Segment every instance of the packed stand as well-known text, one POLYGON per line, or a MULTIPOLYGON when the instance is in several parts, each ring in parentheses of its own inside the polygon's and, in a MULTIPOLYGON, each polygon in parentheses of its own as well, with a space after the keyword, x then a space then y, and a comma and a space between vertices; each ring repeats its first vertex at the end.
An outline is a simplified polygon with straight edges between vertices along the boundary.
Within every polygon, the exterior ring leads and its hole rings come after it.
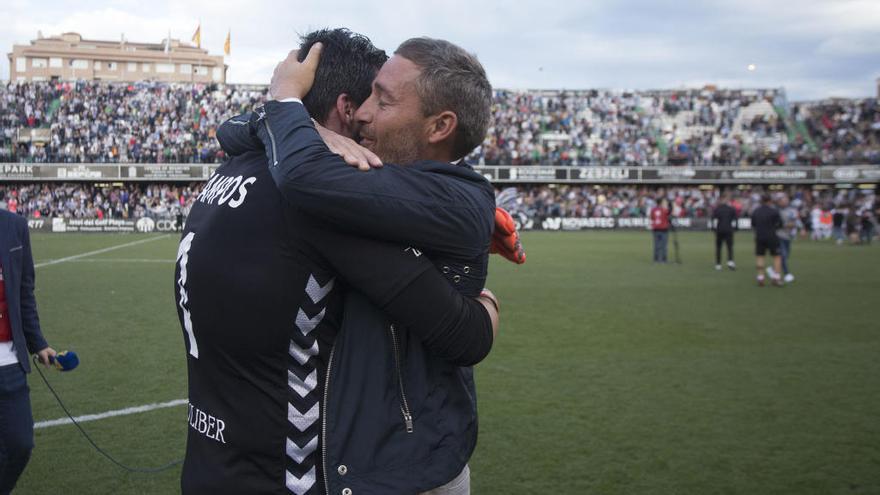
MULTIPOLYGON (((880 116, 876 99, 846 100, 789 105, 782 90, 726 90, 709 87, 702 89, 628 92, 599 90, 570 91, 544 90, 514 91, 496 89, 489 130, 483 144, 468 157, 468 162, 479 165, 552 165, 575 166, 604 165, 652 166, 657 165, 809 165, 865 163, 880 164, 880 116)), ((227 118, 250 109, 266 99, 266 86, 201 85, 142 82, 133 84, 81 81, 77 82, 11 82, 0 86, 0 162, 66 162, 217 163, 226 158, 214 138, 217 126, 227 118)))
POLYGON ((226 158, 215 138, 216 129, 227 118, 250 109, 264 99, 265 88, 143 82, 130 84, 79 81, 75 82, 10 83, 0 87, 0 162, 77 163, 83 162, 190 163, 216 163, 226 158), (16 140, 19 129, 29 133, 30 143, 16 140))
POLYGON ((792 109, 796 119, 804 125, 820 150, 822 163, 831 164, 863 163, 880 164, 880 106, 877 99, 850 100, 846 99, 837 99, 809 104, 797 105, 792 109))
POLYGON ((21 184, 13 183, 0 186, 0 207, 29 218, 43 218, 56 217, 86 219, 136 219, 147 217, 156 219, 171 218, 179 213, 186 215, 201 190, 203 183, 180 184, 130 183, 119 185, 76 183, 39 183, 21 184))

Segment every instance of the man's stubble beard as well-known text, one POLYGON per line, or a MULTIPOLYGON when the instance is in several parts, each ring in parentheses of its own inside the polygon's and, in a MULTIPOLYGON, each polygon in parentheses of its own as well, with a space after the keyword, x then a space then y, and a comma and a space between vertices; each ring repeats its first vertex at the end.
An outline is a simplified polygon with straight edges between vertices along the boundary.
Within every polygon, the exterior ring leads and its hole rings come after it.
POLYGON ((424 155, 423 151, 425 143, 421 143, 414 134, 410 133, 399 132, 394 134, 392 138, 380 141, 374 151, 383 162, 392 163, 400 165, 408 165, 421 159, 424 155))

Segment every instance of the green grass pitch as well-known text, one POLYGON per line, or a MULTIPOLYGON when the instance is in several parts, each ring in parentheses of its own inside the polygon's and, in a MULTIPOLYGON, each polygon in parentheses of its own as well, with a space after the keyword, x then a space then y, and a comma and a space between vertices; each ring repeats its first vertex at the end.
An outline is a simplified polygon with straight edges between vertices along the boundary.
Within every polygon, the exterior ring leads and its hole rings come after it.
MULTIPOLYGON (((715 272, 712 239, 709 233, 681 233, 683 265, 657 265, 650 263, 650 237, 644 232, 525 233, 528 263, 520 268, 494 258, 488 285, 501 297, 502 330, 490 357, 477 367, 481 438, 471 463, 474 494, 880 494, 880 248, 797 241, 793 249, 792 268, 798 280, 783 289, 755 287, 750 233, 736 236, 738 272, 715 272)), ((186 398, 185 349, 173 302, 173 274, 177 237, 173 236, 37 268, 37 296, 44 332, 55 349, 75 348, 83 364, 69 374, 49 373, 49 378, 76 416, 186 398)), ((180 468, 153 475, 125 473, 98 455, 70 424, 36 430, 36 448, 15 494, 177 494, 180 468)), ((140 466, 156 466, 182 457, 185 441, 186 407, 179 406, 83 424, 99 444, 123 462, 140 466)), ((33 235, 37 264, 152 237, 135 235, 70 235, 33 235)), ((29 377, 35 421, 57 419, 64 415, 35 373, 29 377)))

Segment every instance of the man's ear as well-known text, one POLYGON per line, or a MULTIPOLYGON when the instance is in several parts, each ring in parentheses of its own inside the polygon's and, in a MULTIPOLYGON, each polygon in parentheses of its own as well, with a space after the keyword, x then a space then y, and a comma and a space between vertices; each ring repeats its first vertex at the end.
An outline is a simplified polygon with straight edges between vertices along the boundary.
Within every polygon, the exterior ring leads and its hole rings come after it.
POLYGON ((357 109, 357 107, 347 93, 342 93, 337 97, 336 102, 335 109, 339 119, 343 126, 350 128, 354 125, 354 115, 357 109))
POLYGON ((458 123, 457 115, 451 111, 444 111, 428 118, 427 127, 427 139, 430 144, 437 144, 448 140, 451 145, 458 123))
POLYGON ((353 133, 355 119, 354 116, 357 107, 351 99, 348 94, 343 93, 338 96, 333 107, 329 109, 323 124, 324 127, 344 136, 351 137, 353 133))

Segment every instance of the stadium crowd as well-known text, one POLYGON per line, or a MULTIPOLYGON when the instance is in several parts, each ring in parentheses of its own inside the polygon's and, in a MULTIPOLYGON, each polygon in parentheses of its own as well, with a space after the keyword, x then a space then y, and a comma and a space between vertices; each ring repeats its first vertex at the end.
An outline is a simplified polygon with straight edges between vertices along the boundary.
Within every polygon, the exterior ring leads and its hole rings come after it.
POLYGON ((95 219, 137 219, 142 217, 161 218, 170 218, 180 212, 186 214, 202 187, 202 183, 183 184, 163 183, 129 183, 122 185, 75 183, 13 183, 4 185, 0 184, 0 208, 31 218, 55 217, 95 219))
MULTIPOLYGON (((572 186, 535 186, 507 187, 498 191, 499 204, 519 218, 537 221, 552 217, 571 218, 644 218, 661 197, 669 198, 674 218, 708 218, 724 193, 730 194, 733 205, 741 217, 747 217, 759 204, 764 188, 760 186, 724 189, 693 186, 622 186, 618 185, 572 186)), ((51 217, 108 219, 171 218, 179 213, 186 215, 201 190, 203 183, 138 183, 116 184, 62 183, 28 183, 0 185, 0 207, 30 218, 51 217)), ((853 233, 859 230, 863 216, 875 223, 880 206, 874 190, 848 189, 816 189, 806 186, 790 186, 772 192, 776 195, 786 195, 800 214, 805 231, 815 238, 839 237, 839 232, 853 233)))
POLYGON ((226 158, 215 139, 216 128, 227 118, 251 108, 264 98, 265 90, 230 86, 222 88, 204 85, 151 83, 113 84, 91 81, 8 84, 0 88, 0 162, 50 162, 54 163, 105 162, 176 163, 216 163, 226 158), (30 142, 20 142, 18 130, 38 129, 30 135, 30 142))
MULTIPOLYGON (((621 92, 598 90, 576 91, 518 91, 496 90, 489 132, 483 144, 467 158, 473 164, 499 165, 805 165, 867 163, 880 164, 880 113, 876 99, 832 101, 788 106, 781 90, 725 90, 708 88, 695 90, 621 92)), ((227 118, 253 107, 266 98, 265 86, 229 86, 143 82, 130 84, 80 81, 76 82, 11 82, 0 86, 0 162, 98 162, 215 163, 226 158, 213 137, 218 125, 227 118)))
MULTIPOLYGON (((510 187, 499 192, 499 203, 518 217, 539 221, 549 217, 572 218, 646 218, 650 210, 663 196, 669 200, 673 218, 710 218, 714 209, 725 193, 729 195, 733 206, 740 217, 747 217, 759 206, 762 193, 767 192, 765 188, 760 186, 724 189, 718 188, 707 189, 696 186, 567 186, 542 186, 510 187)), ((843 227, 850 234, 859 230, 864 218, 873 225, 877 220, 879 204, 875 190, 849 189, 814 189, 808 186, 788 186, 781 190, 770 191, 774 197, 785 195, 800 214, 804 234, 809 233, 816 239, 831 237, 835 232, 832 227, 843 227)))

